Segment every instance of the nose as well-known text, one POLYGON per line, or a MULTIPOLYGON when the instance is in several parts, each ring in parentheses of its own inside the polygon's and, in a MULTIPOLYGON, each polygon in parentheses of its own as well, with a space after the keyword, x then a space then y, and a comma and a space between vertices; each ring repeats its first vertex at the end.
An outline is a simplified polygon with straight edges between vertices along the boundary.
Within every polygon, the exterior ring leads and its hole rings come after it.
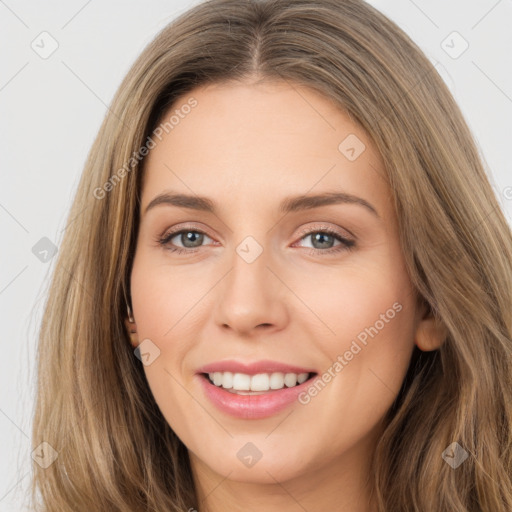
POLYGON ((274 268, 270 268, 269 263, 273 267, 267 250, 263 249, 262 253, 252 262, 248 262, 235 251, 232 260, 232 268, 218 285, 218 294, 216 298, 215 321, 223 330, 230 330, 241 336, 257 335, 264 329, 267 333, 285 328, 289 315, 286 304, 290 301, 290 293, 277 276, 280 272, 274 268))

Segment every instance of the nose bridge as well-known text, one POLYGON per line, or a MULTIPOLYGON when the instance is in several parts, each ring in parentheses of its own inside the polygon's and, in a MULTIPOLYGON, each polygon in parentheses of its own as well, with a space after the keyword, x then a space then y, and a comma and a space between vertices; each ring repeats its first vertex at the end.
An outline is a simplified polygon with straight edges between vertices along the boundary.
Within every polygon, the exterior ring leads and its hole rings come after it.
POLYGON ((257 326, 262 324, 278 326, 282 324, 286 315, 282 285, 268 267, 272 267, 272 252, 264 246, 263 242, 259 242, 254 236, 248 235, 236 246, 230 260, 231 269, 225 278, 218 301, 218 323, 229 326, 238 331, 248 331, 257 326))
POLYGON ((270 263, 271 257, 270 251, 263 244, 259 242, 252 236, 246 236, 236 247, 231 259, 232 269, 228 277, 228 281, 225 300, 232 300, 231 306, 233 310, 241 310, 250 307, 253 311, 271 298, 274 287, 269 283, 269 271, 267 267, 270 263))

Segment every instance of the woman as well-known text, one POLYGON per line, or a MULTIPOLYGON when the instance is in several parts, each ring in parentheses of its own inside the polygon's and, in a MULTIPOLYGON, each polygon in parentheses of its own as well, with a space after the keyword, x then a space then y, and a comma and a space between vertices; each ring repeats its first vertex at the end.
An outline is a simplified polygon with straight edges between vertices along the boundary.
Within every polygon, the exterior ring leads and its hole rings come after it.
POLYGON ((195 7, 164 29, 140 56, 121 85, 89 155, 70 216, 76 218, 62 243, 40 336, 39 377, 33 440, 50 459, 34 468, 33 496, 40 491, 43 511, 227 510, 478 511, 504 511, 512 509, 512 238, 461 113, 433 66, 399 28, 363 1, 301 0, 258 1, 214 0, 195 7))

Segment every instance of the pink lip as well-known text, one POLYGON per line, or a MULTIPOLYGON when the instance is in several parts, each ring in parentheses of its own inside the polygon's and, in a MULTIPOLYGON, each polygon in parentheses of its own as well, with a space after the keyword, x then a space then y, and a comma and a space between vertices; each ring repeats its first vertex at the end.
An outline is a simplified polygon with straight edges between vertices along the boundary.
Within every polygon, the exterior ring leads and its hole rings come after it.
POLYGON ((227 360, 225 361, 220 361, 205 365, 197 370, 197 373, 227 372, 238 373, 242 373, 250 375, 254 375, 260 373, 271 373, 275 372, 288 373, 314 373, 317 371, 309 368, 303 368, 269 360, 262 360, 250 363, 245 363, 233 360, 227 360))
POLYGON ((211 383, 205 375, 198 375, 206 395, 217 408, 221 411, 235 417, 245 419, 259 419, 268 417, 278 413, 296 401, 298 401, 298 395, 306 389, 313 381, 313 379, 308 380, 301 384, 291 388, 284 388, 280 390, 270 391, 264 394, 256 395, 239 395, 228 391, 211 383))
POLYGON ((206 365, 200 368, 197 373, 206 396, 219 410, 232 416, 244 419, 262 419, 276 414, 298 400, 298 395, 313 383, 313 378, 309 379, 303 383, 290 388, 284 388, 280 390, 273 390, 257 395, 238 395, 211 383, 205 374, 217 371, 223 372, 227 371, 252 375, 259 373, 271 373, 275 372, 288 373, 318 373, 313 370, 271 361, 265 360, 247 364, 234 361, 223 361, 206 365))

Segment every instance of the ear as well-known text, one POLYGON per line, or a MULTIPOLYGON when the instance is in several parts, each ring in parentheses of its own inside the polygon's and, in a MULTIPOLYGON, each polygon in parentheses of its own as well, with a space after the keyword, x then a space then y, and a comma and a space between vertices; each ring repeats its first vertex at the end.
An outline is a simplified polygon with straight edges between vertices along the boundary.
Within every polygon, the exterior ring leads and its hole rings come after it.
POLYGON ((418 324, 415 335, 415 343, 420 350, 427 352, 439 349, 446 339, 448 335, 448 330, 442 321, 432 313, 431 307, 427 304, 422 307, 422 317, 418 324))
POLYGON ((129 334, 131 344, 135 349, 139 344, 136 324, 130 309, 128 305, 128 314, 124 320, 125 326, 129 334))

